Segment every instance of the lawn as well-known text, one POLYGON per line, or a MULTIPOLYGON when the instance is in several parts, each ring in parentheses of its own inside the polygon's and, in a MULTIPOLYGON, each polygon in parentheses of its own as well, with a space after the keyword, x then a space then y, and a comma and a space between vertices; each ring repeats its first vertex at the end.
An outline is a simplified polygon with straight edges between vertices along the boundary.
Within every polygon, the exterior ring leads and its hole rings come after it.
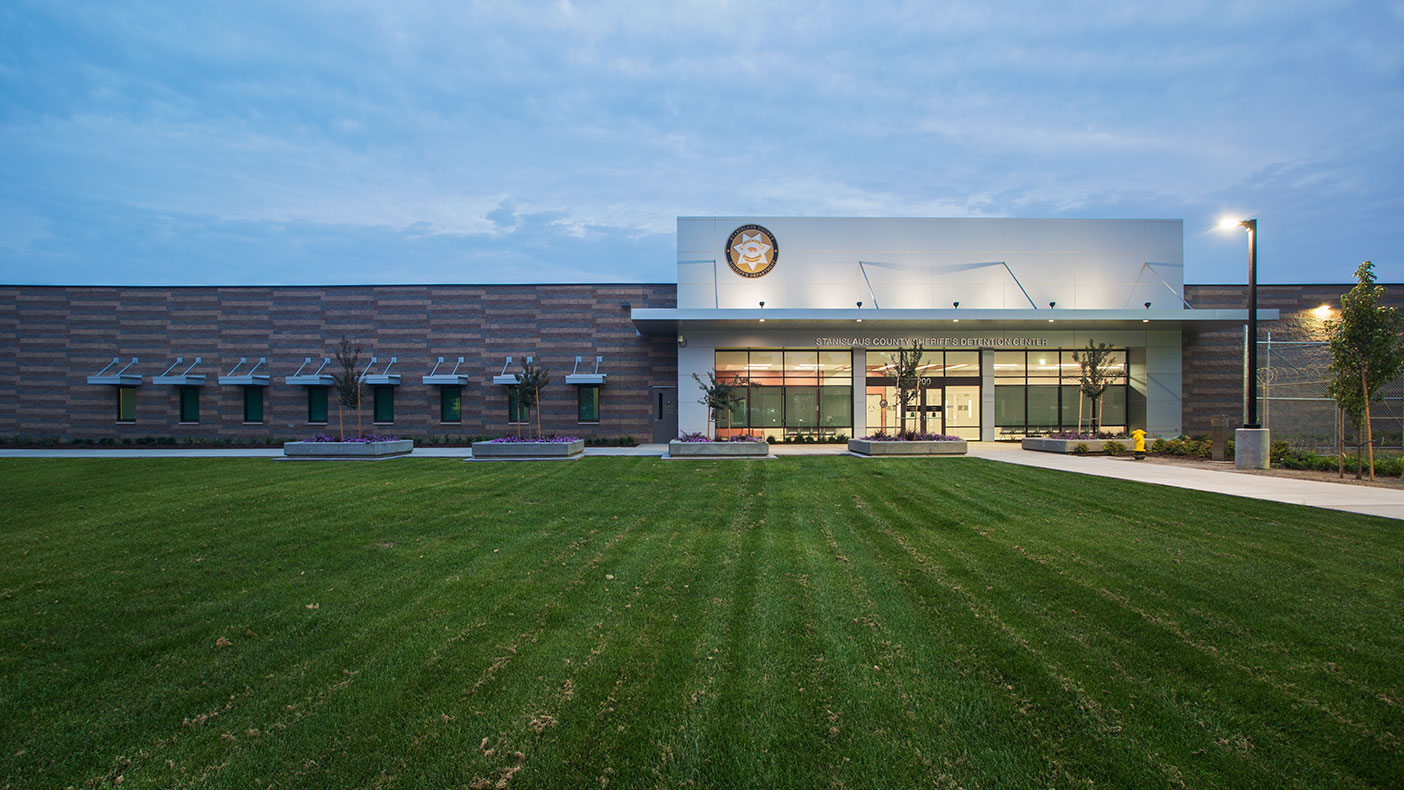
POLYGON ((0 786, 436 786, 489 787, 776 786, 781 787, 1398 786, 1404 777, 1404 539, 1399 522, 967 459, 868 460, 811 456, 770 461, 681 462, 642 458, 589 458, 578 462, 479 464, 427 459, 355 464, 299 464, 252 460, 0 460, 0 786))

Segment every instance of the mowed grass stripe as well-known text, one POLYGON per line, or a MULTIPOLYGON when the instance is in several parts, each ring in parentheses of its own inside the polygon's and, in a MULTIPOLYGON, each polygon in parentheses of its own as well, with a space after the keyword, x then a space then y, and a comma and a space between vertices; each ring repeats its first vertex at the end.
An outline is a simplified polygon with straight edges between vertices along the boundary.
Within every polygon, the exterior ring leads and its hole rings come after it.
POLYGON ((426 781, 466 782, 473 767, 491 761, 497 771, 509 770, 515 749, 492 735, 494 717, 511 722, 521 717, 521 686, 535 687, 543 664, 564 642, 570 650, 575 638, 560 621, 563 608, 571 617, 594 616, 589 607, 578 606, 586 577, 595 577, 601 560, 611 556, 640 557, 648 554, 634 548, 631 541, 652 539, 638 529, 651 515, 644 513, 613 521, 602 533, 593 528, 544 562, 524 564, 521 574, 504 574, 514 593, 503 598, 486 620, 500 627, 483 626, 469 639, 456 640, 457 651, 441 646, 426 656, 420 646, 400 664, 435 663, 443 672, 423 673, 403 686, 396 677, 373 706, 359 696, 354 702, 367 708, 355 731, 337 743, 335 749, 298 774, 300 779, 322 782, 377 766, 390 777, 426 781), (483 736, 495 742, 494 760, 485 760, 476 745, 483 736), (415 754, 455 755, 453 760, 413 760, 415 754), (417 713, 410 721, 397 721, 405 707, 417 713), (438 733, 458 734, 449 744, 438 743, 438 733), (478 735, 464 734, 469 727, 478 735), (539 583, 527 583, 534 576, 539 583))
MULTIPOLYGON (((1234 701, 1242 712, 1216 740, 1221 749, 1238 743, 1243 759, 1260 761, 1263 768, 1280 766, 1284 774, 1309 783, 1323 778, 1297 774, 1288 735, 1253 728, 1254 712, 1272 708, 1280 721, 1296 718, 1298 708, 1314 708, 1320 704, 1293 696, 1284 687, 1246 667, 1229 664, 1215 652, 1186 642, 1135 612, 1128 614, 1141 622, 1127 622, 1128 611, 1120 611, 1107 597, 1038 566, 1018 568, 1025 581, 1038 584, 1042 593, 1058 604, 1055 610, 1027 597, 990 570, 1021 563, 1020 555, 1002 556, 997 552, 972 553, 979 545, 944 541, 938 551, 951 560, 942 571, 988 608, 989 615, 1009 624, 1011 632, 1023 635, 1067 629, 1067 638, 1054 642, 1046 653, 1051 666, 1058 666, 1095 694, 1100 704, 1144 721, 1148 728, 1160 724, 1150 713, 1179 715, 1183 724, 1197 722, 1194 711, 1156 711, 1145 697, 1128 695, 1139 685, 1174 690, 1185 673, 1193 673, 1214 686, 1216 696, 1234 701), (1166 669, 1159 677, 1126 677, 1130 687, 1108 681, 1117 674, 1113 656, 1119 656, 1121 665, 1133 667, 1158 666, 1166 669), (1247 750, 1244 730, 1253 735, 1254 750, 1247 750)), ((912 535, 912 539, 886 532, 916 556, 922 556, 907 544, 920 544, 929 534, 916 530, 897 530, 912 535)), ((1339 721, 1318 722, 1308 713, 1302 726, 1336 725, 1339 721)), ((942 532, 942 537, 963 537, 960 531, 942 532)), ((1204 700, 1189 700, 1196 709, 1204 700)), ((1339 783, 1344 777, 1332 775, 1329 779, 1339 783)), ((1351 770, 1366 769, 1357 763, 1351 770)))
POLYGON ((508 784, 512 787, 683 784, 798 786, 1298 785, 1389 786, 1401 774, 1399 676, 1389 671, 1404 641, 1404 543, 1394 522, 963 459, 856 461, 847 457, 688 463, 619 458, 559 464, 477 464, 423 459, 381 464, 273 464, 262 460, 0 462, 0 629, 0 743, 0 787, 115 783, 127 786, 252 785, 256 781, 340 786, 508 784))

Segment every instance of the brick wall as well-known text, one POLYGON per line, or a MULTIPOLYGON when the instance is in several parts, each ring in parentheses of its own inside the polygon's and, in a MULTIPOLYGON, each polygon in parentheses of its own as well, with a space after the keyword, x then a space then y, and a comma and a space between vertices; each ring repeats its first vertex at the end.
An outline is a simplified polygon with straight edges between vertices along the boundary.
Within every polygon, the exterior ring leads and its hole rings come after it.
MULTIPOLYGON (((1209 433, 1212 415, 1223 414, 1232 415, 1236 425, 1243 417, 1243 329, 1237 329, 1185 336, 1182 349, 1183 391, 1183 430, 1190 435, 1209 433)), ((1321 319, 1311 312, 1322 304, 1330 305, 1339 317, 1340 296, 1352 288, 1353 284, 1308 284, 1304 285, 1258 285, 1259 308, 1281 310, 1280 321, 1259 322, 1259 340, 1265 340, 1269 331, 1274 341, 1324 340, 1321 319)), ((1247 309, 1247 285, 1185 285, 1185 298, 1195 309, 1247 309)), ((1387 303, 1404 311, 1404 284, 1386 284, 1387 303)))
MULTIPOLYGON (((553 377, 542 403, 542 430, 593 436, 632 435, 644 442, 651 436, 650 384, 676 384, 676 347, 672 338, 639 337, 622 302, 635 307, 674 307, 677 288, 672 284, 590 284, 586 285, 464 285, 280 287, 116 287, 0 286, 0 391, 12 396, 0 402, 0 436, 83 438, 161 436, 297 437, 319 430, 308 425, 305 388, 284 383, 306 357, 332 357, 343 334, 363 347, 363 359, 398 357, 402 383, 395 395, 395 424, 375 430, 409 436, 508 432, 505 388, 489 383, 509 354, 517 361, 531 353, 553 377), (218 385, 217 376, 232 369, 240 357, 269 357, 264 424, 244 425, 241 387, 218 385), (463 391, 461 425, 439 424, 439 388, 419 383, 438 356, 467 358, 460 370, 472 378, 463 391), (178 357, 205 360, 194 372, 206 374, 198 425, 179 425, 177 388, 150 383, 178 357), (142 361, 131 370, 142 374, 134 424, 116 424, 114 387, 88 385, 85 380, 117 356, 125 362, 134 356, 142 361), (564 383, 577 354, 585 358, 581 370, 593 370, 593 357, 602 354, 609 383, 602 389, 599 425, 578 425, 575 387, 564 383)), ((336 428, 335 393, 329 398, 329 423, 336 428)), ((369 430, 369 396, 364 411, 369 430)))

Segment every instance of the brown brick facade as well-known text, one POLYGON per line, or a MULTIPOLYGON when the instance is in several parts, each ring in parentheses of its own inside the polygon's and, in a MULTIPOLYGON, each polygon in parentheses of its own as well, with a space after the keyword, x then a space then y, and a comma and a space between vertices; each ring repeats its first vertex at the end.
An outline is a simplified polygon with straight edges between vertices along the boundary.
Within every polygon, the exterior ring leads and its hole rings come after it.
MULTIPOLYGON (((1243 419, 1243 329, 1234 329, 1185 337, 1182 345, 1183 405, 1183 430, 1190 435, 1209 433, 1213 414, 1232 415, 1235 421, 1243 419)), ((1331 305, 1335 316, 1339 316, 1340 296, 1352 288, 1353 284, 1308 284, 1304 285, 1259 285, 1259 308, 1281 311, 1281 320, 1259 323, 1259 339, 1264 341, 1270 331, 1274 341, 1324 340, 1322 320, 1311 312, 1322 304, 1331 305)), ((1185 297, 1192 307, 1200 309, 1247 309, 1247 285, 1185 285, 1185 297)), ((1386 285, 1388 303, 1404 311, 1404 285, 1386 285)))
MULTIPOLYGON (((672 337, 639 337, 625 307, 674 307, 677 293, 674 284, 265 287, 120 287, 0 286, 0 390, 9 395, 0 405, 0 437, 118 438, 152 436, 253 439, 300 436, 328 429, 308 424, 305 388, 283 383, 307 357, 331 356, 343 334, 380 358, 377 371, 394 355, 403 384, 397 389, 394 425, 370 427, 370 402, 363 409, 368 430, 414 437, 509 433, 505 388, 489 383, 507 356, 533 355, 553 373, 542 411, 543 430, 590 436, 651 436, 650 385, 677 385, 677 350, 672 337), (241 358, 269 357, 264 423, 244 425, 240 388, 216 383, 241 358), (142 375, 134 424, 117 424, 113 387, 89 385, 85 380, 115 357, 142 360, 132 370, 142 375), (205 360, 195 372, 206 374, 198 425, 179 425, 177 388, 150 383, 178 357, 205 360), (419 382, 439 355, 451 362, 461 355, 471 383, 463 390, 461 425, 439 423, 439 389, 419 382), (602 390, 599 425, 578 424, 574 388, 563 381, 579 354, 586 370, 598 353, 609 382, 602 390)), ((1214 414, 1242 414, 1242 332, 1237 329, 1186 336, 1183 345, 1183 431, 1207 434, 1214 414)), ((1323 303, 1337 307, 1348 285, 1260 285, 1260 306, 1281 310, 1282 319, 1261 324, 1260 337, 1271 331, 1275 340, 1321 339, 1321 322, 1311 311, 1323 303)), ((1194 308, 1245 308, 1246 288, 1240 285, 1186 285, 1185 296, 1194 308)), ((1404 310, 1404 285, 1388 286, 1389 302, 1404 310)), ((329 404, 329 428, 336 428, 335 396, 329 404)))
MULTIPOLYGON (((342 334, 363 347, 363 359, 378 356, 377 372, 394 355, 403 381, 395 396, 395 423, 373 430, 413 437, 509 433, 505 388, 489 383, 509 354, 517 361, 529 353, 550 370, 552 381, 542 403, 542 430, 589 436, 632 435, 644 442, 651 436, 650 384, 676 385, 676 347, 673 338, 639 337, 625 307, 674 307, 677 288, 671 284, 590 284, 586 285, 462 285, 274 287, 118 287, 0 286, 0 390, 10 395, 0 405, 0 436, 84 438, 162 436, 255 438, 301 436, 327 429, 307 424, 306 388, 284 384, 306 357, 332 357, 342 334), (264 424, 244 425, 241 387, 219 385, 216 378, 232 369, 241 357, 269 359, 264 424), (150 383, 178 357, 205 360, 194 372, 206 374, 198 425, 179 425, 177 388, 150 383), (117 424, 114 387, 86 384, 86 377, 101 370, 113 357, 141 359, 131 370, 142 375, 134 424, 117 424), (439 388, 420 383, 439 355, 451 362, 461 355, 471 383, 463 389, 461 425, 440 424, 439 388), (585 358, 581 370, 591 370, 596 354, 604 357, 599 425, 578 424, 575 387, 564 383, 577 354, 585 358)), ((330 428, 338 422, 335 394, 329 404, 330 428)), ((370 431, 370 405, 363 411, 370 431)))

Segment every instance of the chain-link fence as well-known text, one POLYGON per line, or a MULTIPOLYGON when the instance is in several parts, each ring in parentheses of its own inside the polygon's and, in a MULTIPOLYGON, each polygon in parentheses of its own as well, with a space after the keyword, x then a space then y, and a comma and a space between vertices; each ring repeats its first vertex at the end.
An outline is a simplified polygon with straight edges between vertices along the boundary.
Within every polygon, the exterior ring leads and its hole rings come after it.
MULTIPOLYGON (((1266 340, 1259 342, 1259 411, 1262 424, 1271 430, 1273 441, 1284 440, 1296 448, 1311 450, 1335 450, 1339 426, 1339 412, 1335 402, 1327 393, 1330 357, 1329 344, 1324 342, 1274 341, 1269 334, 1266 340)), ((1382 400, 1371 404, 1371 425, 1374 443, 1377 448, 1400 448, 1404 443, 1404 381, 1394 381, 1384 386, 1382 400)), ((1348 419, 1345 425, 1345 442, 1352 447, 1361 439, 1348 419)))

